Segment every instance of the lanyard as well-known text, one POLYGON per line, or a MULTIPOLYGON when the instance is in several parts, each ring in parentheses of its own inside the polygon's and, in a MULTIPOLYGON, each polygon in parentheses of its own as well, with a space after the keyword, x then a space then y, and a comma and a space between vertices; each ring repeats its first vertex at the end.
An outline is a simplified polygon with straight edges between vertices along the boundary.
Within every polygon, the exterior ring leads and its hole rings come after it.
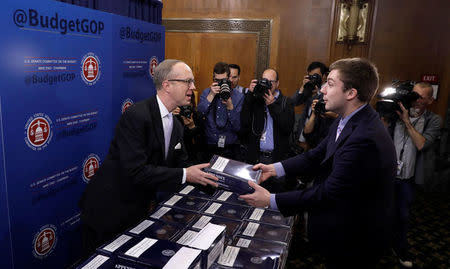
MULTIPOLYGON (((399 160, 403 160, 403 156, 405 145, 408 139, 407 135, 406 124, 404 124, 403 140, 402 138, 403 144, 400 153, 399 160)), ((416 120, 411 123, 413 128, 415 129, 416 125, 420 118, 419 116, 416 120)))

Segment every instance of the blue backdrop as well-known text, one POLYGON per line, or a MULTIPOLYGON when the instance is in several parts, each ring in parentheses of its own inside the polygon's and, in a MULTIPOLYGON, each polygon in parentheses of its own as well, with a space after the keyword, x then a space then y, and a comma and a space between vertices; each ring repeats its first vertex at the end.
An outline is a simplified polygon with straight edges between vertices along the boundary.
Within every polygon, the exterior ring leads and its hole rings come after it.
POLYGON ((76 262, 80 254, 81 244, 79 211, 77 203, 84 188, 101 163, 107 152, 114 126, 122 111, 131 104, 155 94, 150 72, 152 64, 160 62, 164 56, 164 27, 102 12, 52 1, 7 0, 0 12, 3 32, 0 47, 2 64, 0 70, 2 84, 0 95, 2 144, 0 148, 2 157, 0 168, 0 233, 2 245, 1 265, 5 268, 64 268, 76 262))
POLYGON ((164 44, 165 40, 164 29, 162 26, 150 24, 142 21, 119 16, 113 16, 113 21, 112 46, 114 66, 117 67, 112 70, 114 84, 113 91, 113 99, 112 108, 113 122, 117 122, 122 112, 131 104, 149 97, 156 93, 152 78, 152 73, 155 67, 164 58, 164 44))

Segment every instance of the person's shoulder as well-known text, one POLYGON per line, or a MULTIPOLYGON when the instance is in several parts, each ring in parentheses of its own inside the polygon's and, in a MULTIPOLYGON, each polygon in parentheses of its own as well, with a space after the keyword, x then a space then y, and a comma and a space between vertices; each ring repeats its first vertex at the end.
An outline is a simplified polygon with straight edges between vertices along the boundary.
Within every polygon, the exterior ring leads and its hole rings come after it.
POLYGON ((289 96, 283 95, 281 93, 281 95, 283 102, 287 103, 285 104, 291 106, 295 106, 295 101, 291 98, 289 96))
POLYGON ((241 91, 243 90, 236 89, 234 91, 233 89, 232 95, 240 98, 243 98, 245 94, 241 91))
POLYGON ((210 87, 206 88, 202 91, 202 96, 204 96, 208 95, 211 89, 210 87))
POLYGON ((432 121, 441 123, 440 122, 442 121, 441 117, 437 114, 434 113, 434 112, 427 110, 426 110, 425 114, 426 118, 428 118, 432 121))
POLYGON ((356 127, 357 131, 355 133, 362 139, 375 139, 379 137, 380 133, 387 133, 387 131, 381 120, 376 112, 374 112, 372 108, 368 104, 369 108, 364 108, 357 113, 353 117, 357 120, 356 127))

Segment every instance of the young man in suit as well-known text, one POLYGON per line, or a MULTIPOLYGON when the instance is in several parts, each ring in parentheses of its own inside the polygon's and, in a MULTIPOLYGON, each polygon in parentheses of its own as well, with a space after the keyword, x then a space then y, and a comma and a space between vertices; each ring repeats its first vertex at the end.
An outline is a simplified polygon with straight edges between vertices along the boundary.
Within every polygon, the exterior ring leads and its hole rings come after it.
POLYGON ((217 178, 202 171, 208 164, 203 164, 187 167, 187 154, 185 150, 183 139, 183 128, 180 122, 172 116, 172 112, 177 106, 189 105, 192 92, 195 88, 193 75, 190 67, 180 60, 165 60, 159 64, 155 70, 154 81, 157 91, 156 96, 137 103, 126 110, 117 124, 107 157, 87 186, 80 201, 84 252, 87 255, 97 247, 147 216, 151 207, 151 203, 157 199, 158 194, 176 191, 186 182, 204 185, 208 184, 217 187, 217 178))
POLYGON ((278 163, 266 165, 256 164, 253 169, 262 169, 261 182, 272 176, 290 176, 308 173, 315 174, 314 186, 305 190, 273 194, 253 182, 249 183, 256 191, 252 194, 242 196, 250 205, 260 207, 269 206, 280 211, 285 217, 308 211, 310 215, 308 228, 311 244, 325 257, 328 268, 373 268, 384 251, 389 248, 392 222, 393 182, 396 172, 396 157, 393 142, 378 115, 368 103, 374 95, 378 85, 378 76, 376 67, 368 61, 360 58, 338 60, 330 66, 331 72, 328 77, 326 86, 321 89, 327 109, 340 115, 330 128, 329 134, 315 149, 278 163))

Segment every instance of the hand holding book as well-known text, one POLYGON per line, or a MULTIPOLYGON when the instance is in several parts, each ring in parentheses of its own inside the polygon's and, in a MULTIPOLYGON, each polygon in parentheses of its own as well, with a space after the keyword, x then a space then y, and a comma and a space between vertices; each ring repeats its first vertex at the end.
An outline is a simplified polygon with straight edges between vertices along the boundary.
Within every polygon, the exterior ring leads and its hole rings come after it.
POLYGON ((258 182, 261 174, 261 170, 254 170, 252 165, 244 163, 239 161, 233 160, 216 155, 211 158, 209 167, 204 167, 204 171, 215 175, 218 179, 217 184, 223 189, 241 194, 253 193, 254 189, 248 185, 248 181, 258 182))
POLYGON ((270 205, 270 194, 267 190, 255 183, 251 181, 247 182, 251 188, 252 187, 255 191, 251 194, 249 194, 238 196, 243 199, 250 205, 254 207, 258 207, 262 208, 266 207, 270 205))
POLYGON ((267 164, 258 163, 251 168, 254 170, 261 170, 261 175, 258 184, 260 184, 269 178, 273 176, 275 177, 277 176, 275 168, 273 164, 265 165, 267 164))
POLYGON ((187 168, 186 169, 186 181, 190 183, 199 184, 203 185, 204 186, 209 185, 213 186, 217 188, 218 186, 217 182, 218 178, 213 175, 209 173, 204 172, 202 169, 209 166, 209 163, 203 163, 205 164, 200 164, 191 166, 187 168))

